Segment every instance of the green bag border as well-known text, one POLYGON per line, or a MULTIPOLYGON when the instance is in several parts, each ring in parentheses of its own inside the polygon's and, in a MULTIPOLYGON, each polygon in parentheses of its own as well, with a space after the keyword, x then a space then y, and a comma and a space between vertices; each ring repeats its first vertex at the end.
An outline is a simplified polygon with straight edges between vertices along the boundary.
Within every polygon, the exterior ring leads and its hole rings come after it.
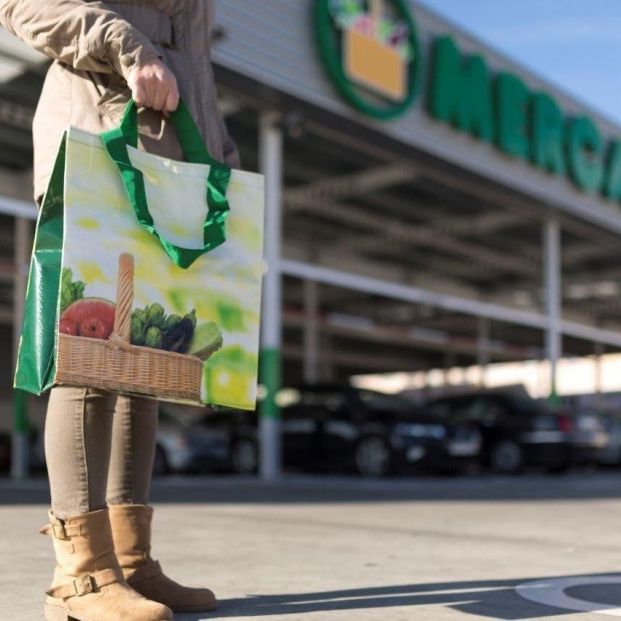
POLYGON ((41 394, 53 386, 56 373, 56 363, 57 329, 60 300, 59 295, 64 235, 64 197, 67 132, 62 137, 52 173, 38 217, 30 266, 22 327, 14 383, 14 387, 37 395, 41 394), (50 332, 49 325, 50 318, 54 318, 54 330, 50 332))
POLYGON ((140 225, 157 239, 168 256, 175 264, 183 269, 188 269, 197 259, 226 242, 226 230, 225 225, 230 209, 226 195, 231 176, 231 168, 211 156, 188 109, 181 99, 175 111, 170 113, 168 119, 176 133, 183 152, 188 162, 208 165, 210 169, 206 179, 206 200, 208 209, 203 226, 203 246, 199 248, 186 248, 173 244, 162 236, 156 228, 148 206, 143 172, 132 165, 127 146, 137 147, 138 135, 137 104, 131 99, 127 105, 119 126, 101 133, 100 137, 111 159, 117 167, 128 198, 140 225))

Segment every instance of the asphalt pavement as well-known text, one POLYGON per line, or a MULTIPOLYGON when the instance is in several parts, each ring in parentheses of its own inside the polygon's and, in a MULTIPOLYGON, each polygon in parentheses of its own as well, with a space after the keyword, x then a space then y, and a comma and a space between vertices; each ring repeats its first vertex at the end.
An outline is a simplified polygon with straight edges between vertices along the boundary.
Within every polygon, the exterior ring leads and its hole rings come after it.
MULTIPOLYGON (((355 478, 288 477, 276 485, 232 477, 170 477, 154 482, 153 503, 156 507, 154 553, 171 576, 192 585, 208 584, 222 600, 218 612, 202 615, 176 615, 178 621, 197 621, 222 618, 285 621, 406 621, 421 620, 440 621, 477 619, 569 621, 621 617, 621 473, 608 472, 554 477, 532 475, 518 478, 473 477, 446 479, 402 479, 366 482, 355 478)), ((49 539, 36 534, 44 522, 48 499, 45 480, 0 483, 0 621, 37 621, 42 618, 43 591, 48 587, 53 564, 49 539)))

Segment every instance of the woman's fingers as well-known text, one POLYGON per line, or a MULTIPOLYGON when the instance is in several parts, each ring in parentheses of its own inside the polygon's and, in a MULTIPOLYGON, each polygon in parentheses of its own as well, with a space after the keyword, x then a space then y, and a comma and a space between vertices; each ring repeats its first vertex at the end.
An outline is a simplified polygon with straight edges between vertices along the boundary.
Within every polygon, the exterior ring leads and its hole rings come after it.
POLYGON ((177 107, 179 98, 176 78, 163 62, 158 59, 142 65, 137 65, 130 73, 128 79, 128 85, 132 92, 132 96, 138 105, 155 109, 159 111, 174 111, 177 107))
POLYGON ((145 90, 142 84, 137 84, 132 90, 132 97, 138 106, 142 107, 146 105, 145 102, 146 101, 145 94, 145 90))
POLYGON ((164 108, 163 108, 165 112, 171 112, 177 109, 179 102, 179 94, 176 88, 173 90, 169 91, 165 103, 164 108))
POLYGON ((152 108, 153 106, 154 93, 154 89, 152 84, 146 81, 145 86, 145 92, 144 101, 143 105, 148 108, 152 108))
POLYGON ((159 88, 156 86, 153 91, 152 101, 149 107, 151 107, 155 110, 160 111, 164 110, 166 100, 168 96, 168 91, 163 88, 159 88))

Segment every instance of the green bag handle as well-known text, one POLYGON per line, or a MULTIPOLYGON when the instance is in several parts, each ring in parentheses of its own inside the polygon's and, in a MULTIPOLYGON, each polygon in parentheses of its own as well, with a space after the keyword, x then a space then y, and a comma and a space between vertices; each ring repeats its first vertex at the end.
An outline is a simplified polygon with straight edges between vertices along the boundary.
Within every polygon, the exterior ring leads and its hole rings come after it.
POLYGON ((185 269, 204 254, 224 243, 226 239, 225 222, 229 212, 229 205, 226 194, 231 175, 231 168, 210 156, 193 119, 185 104, 181 100, 176 111, 170 113, 168 118, 172 123, 185 156, 188 162, 210 165, 210 169, 206 184, 208 212, 203 226, 204 242, 203 247, 194 249, 180 247, 165 239, 156 229, 147 203, 143 173, 133 166, 129 157, 127 146, 137 147, 138 139, 137 106, 132 99, 126 107, 119 127, 99 134, 108 153, 119 169, 129 200, 142 227, 157 238, 167 254, 177 266, 185 269))

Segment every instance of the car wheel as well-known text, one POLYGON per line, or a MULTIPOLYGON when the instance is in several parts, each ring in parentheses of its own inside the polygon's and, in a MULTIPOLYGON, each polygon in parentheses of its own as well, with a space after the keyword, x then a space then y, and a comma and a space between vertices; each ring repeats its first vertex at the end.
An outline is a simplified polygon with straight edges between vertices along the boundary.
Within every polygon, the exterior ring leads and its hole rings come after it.
POLYGON ((258 449, 257 444, 252 438, 239 438, 234 443, 231 452, 231 459, 233 470, 236 474, 243 475, 250 475, 256 473, 258 466, 258 449))
POLYGON ((153 466, 153 476, 161 476, 167 474, 169 471, 169 467, 167 458, 164 450, 159 444, 156 445, 154 461, 153 466))
POLYGON ((368 436, 361 439, 356 446, 355 455, 355 464, 357 472, 364 477, 380 477, 385 476, 391 471, 391 455, 389 447, 385 439, 380 436, 368 436))
POLYGON ((493 471, 500 474, 514 474, 520 471, 524 464, 524 455, 522 447, 516 442, 511 440, 504 440, 497 443, 492 447, 490 455, 490 464, 493 471))

